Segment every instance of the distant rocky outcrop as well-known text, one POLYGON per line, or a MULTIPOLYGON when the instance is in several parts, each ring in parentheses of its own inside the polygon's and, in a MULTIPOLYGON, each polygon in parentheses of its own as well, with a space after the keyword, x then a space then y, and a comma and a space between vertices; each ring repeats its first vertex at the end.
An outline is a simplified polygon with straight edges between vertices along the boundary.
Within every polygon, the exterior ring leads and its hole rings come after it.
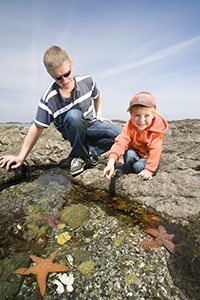
MULTIPOLYGON (((122 175, 119 171, 122 163, 122 158, 116 163, 116 172, 111 181, 109 181, 103 177, 103 169, 107 162, 107 153, 100 157, 100 164, 94 168, 85 170, 83 173, 73 178, 72 180, 89 188, 98 189, 103 189, 121 197, 125 197, 139 204, 152 209, 168 217, 185 219, 191 216, 200 214, 200 119, 183 119, 185 120, 170 121, 168 131, 164 134, 162 155, 160 160, 159 171, 157 175, 150 181, 144 181, 135 174, 122 175)), ((65 167, 62 161, 66 159, 70 151, 70 144, 62 138, 52 125, 43 132, 39 140, 26 159, 25 166, 19 169, 7 171, 6 168, 0 170, 0 186, 17 179, 30 175, 42 168, 65 167)), ((13 126, 6 127, 0 126, 0 155, 11 154, 15 155, 19 153, 24 139, 29 128, 13 126)))

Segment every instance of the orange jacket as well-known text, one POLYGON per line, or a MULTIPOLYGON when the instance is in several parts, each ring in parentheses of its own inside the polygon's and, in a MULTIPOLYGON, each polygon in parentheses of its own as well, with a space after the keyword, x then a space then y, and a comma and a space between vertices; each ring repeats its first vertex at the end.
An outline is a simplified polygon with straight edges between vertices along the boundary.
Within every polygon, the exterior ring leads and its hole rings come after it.
POLYGON ((162 150, 162 145, 163 133, 167 131, 168 125, 167 121, 162 117, 156 113, 152 121, 151 125, 142 131, 135 127, 130 119, 125 125, 121 134, 116 137, 114 145, 111 148, 109 154, 109 158, 114 158, 116 162, 122 154, 123 155, 126 149, 133 149, 142 157, 147 158, 147 162, 145 168, 145 169, 149 171, 153 174, 157 169, 162 150))

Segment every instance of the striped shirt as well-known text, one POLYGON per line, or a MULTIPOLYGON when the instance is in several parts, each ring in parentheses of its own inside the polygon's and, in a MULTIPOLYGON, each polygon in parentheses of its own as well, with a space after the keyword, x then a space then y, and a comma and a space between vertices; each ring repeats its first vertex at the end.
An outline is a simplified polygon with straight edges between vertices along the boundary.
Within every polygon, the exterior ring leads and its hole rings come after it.
POLYGON ((57 84, 55 81, 50 85, 42 97, 39 103, 36 115, 34 122, 36 126, 43 128, 47 128, 51 122, 54 122, 54 126, 61 132, 63 131, 63 120, 65 116, 66 112, 73 108, 81 110, 85 118, 88 122, 94 121, 96 119, 94 115, 92 99, 94 101, 99 97, 100 93, 93 78, 89 75, 78 75, 74 77, 75 83, 75 88, 72 92, 72 97, 68 98, 63 97, 60 92, 57 84))

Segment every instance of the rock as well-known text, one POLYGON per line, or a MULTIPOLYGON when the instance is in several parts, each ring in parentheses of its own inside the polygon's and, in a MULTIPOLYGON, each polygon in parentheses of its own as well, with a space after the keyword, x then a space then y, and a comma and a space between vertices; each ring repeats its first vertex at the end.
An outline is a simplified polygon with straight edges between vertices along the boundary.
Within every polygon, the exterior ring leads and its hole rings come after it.
POLYGON ((89 260, 89 259, 91 255, 91 253, 89 251, 85 250, 81 250, 77 252, 75 256, 75 258, 74 265, 76 269, 81 263, 82 263, 89 260))
POLYGON ((124 238, 124 237, 121 236, 117 238, 114 240, 114 246, 117 247, 123 242, 124 238))
POLYGON ((58 244, 60 244, 61 245, 65 243, 71 239, 71 234, 70 236, 69 232, 65 232, 61 234, 60 234, 57 239, 58 244))
POLYGON ((0 209, 0 228, 4 228, 5 224, 6 224, 7 227, 11 226, 14 223, 15 219, 12 213, 4 210, 0 209))
MULTIPOLYGON (((116 172, 111 181, 109 181, 103 177, 103 170, 107 162, 108 153, 104 154, 99 158, 100 164, 94 168, 86 170, 81 174, 71 179, 76 184, 80 184, 90 189, 100 189, 118 196, 126 198, 140 205, 150 208, 156 212, 169 217, 186 219, 191 216, 200 214, 200 197, 199 193, 200 177, 200 119, 184 119, 186 120, 170 121, 168 131, 164 134, 163 143, 163 151, 160 160, 159 171, 155 177, 150 181, 144 181, 135 174, 121 175, 119 171, 122 163, 122 157, 116 164, 116 172)), ((41 137, 28 156, 25 163, 29 171, 30 175, 41 167, 60 166, 60 162, 66 158, 70 151, 70 147, 69 142, 64 140, 58 131, 57 133, 52 124, 48 129, 43 131, 41 137)), ((27 132, 26 128, 14 126, 8 127, 0 127, 0 134, 1 138, 0 145, 0 156, 6 154, 18 154, 24 138, 27 132)), ((9 173, 6 169, 0 170, 1 177, 0 185, 1 189, 5 183, 22 178, 22 169, 9 173)))
POLYGON ((144 181, 135 174, 122 175, 119 171, 120 165, 117 166, 115 174, 110 181, 106 180, 102 175, 102 171, 95 168, 91 170, 87 170, 73 179, 75 182, 83 185, 89 188, 104 190, 118 196, 127 198, 142 206, 152 209, 157 213, 160 213, 165 216, 180 219, 186 219, 200 213, 200 192, 199 194, 200 179, 200 120, 187 120, 173 121, 169 122, 169 130, 164 134, 163 143, 163 152, 160 160, 159 171, 155 177, 150 181, 144 181))
POLYGON ((167 262, 168 269, 173 277, 174 283, 183 291, 187 292, 188 299, 192 299, 196 300, 200 299, 200 265, 199 263, 200 259, 198 254, 199 252, 199 247, 196 243, 192 243, 192 241, 187 245, 182 245, 182 247, 179 247, 175 254, 170 256, 167 262))
POLYGON ((79 183, 95 189, 103 189, 108 192, 110 192, 118 196, 125 197, 140 205, 145 205, 145 206, 170 217, 177 218, 186 218, 193 215, 199 214, 200 210, 200 197, 199 192, 200 178, 196 176, 196 171, 190 169, 173 171, 170 173, 164 172, 160 172, 150 181, 144 181, 135 174, 123 175, 119 177, 113 177, 110 182, 103 178, 101 170, 92 170, 92 175, 90 170, 87 170, 76 178, 79 183))
POLYGON ((131 274, 126 274, 125 281, 126 286, 129 286, 135 282, 138 277, 137 276, 135 273, 129 273, 131 274))
MULTIPOLYGON (((30 152, 25 161, 27 166, 32 169, 38 168, 38 166, 57 165, 61 160, 66 159, 70 151, 70 143, 62 138, 61 134, 55 129, 53 124, 51 124, 48 129, 44 130, 43 131, 39 139, 34 147, 30 152)), ((25 137, 28 131, 28 128, 22 127, 18 127, 15 125, 6 127, 0 125, 0 138, 1 136, 0 145, 0 156, 5 155, 18 155, 20 151, 25 137)))
POLYGON ((72 205, 68 207, 65 208, 62 214, 60 219, 61 221, 66 223, 71 227, 78 227, 84 223, 89 217, 90 215, 90 211, 84 206, 80 204, 76 205, 72 205))
POLYGON ((23 165, 16 169, 11 169, 11 167, 8 171, 6 168, 1 168, 0 166, 0 187, 3 186, 9 182, 21 180, 20 179, 26 178, 28 176, 28 172, 27 168, 24 163, 23 165))
POLYGON ((96 263, 91 260, 87 260, 89 261, 86 261, 80 264, 77 269, 78 269, 79 272, 83 275, 87 275, 91 273, 96 264, 96 263))
POLYGON ((13 256, 0 262, 0 295, 1 300, 5 300, 7 299, 11 300, 14 299, 20 289, 21 286, 24 280, 24 276, 13 274, 13 272, 17 269, 22 267, 27 268, 30 266, 31 260, 29 257, 28 253, 24 252, 21 252, 17 253, 13 256))

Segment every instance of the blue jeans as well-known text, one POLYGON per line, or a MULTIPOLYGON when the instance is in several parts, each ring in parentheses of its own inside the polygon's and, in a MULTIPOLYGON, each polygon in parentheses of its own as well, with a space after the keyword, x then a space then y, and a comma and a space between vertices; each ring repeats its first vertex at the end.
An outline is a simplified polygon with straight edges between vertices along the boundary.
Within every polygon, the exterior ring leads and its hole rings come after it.
POLYGON ((114 142, 117 135, 121 133, 123 128, 119 125, 105 121, 104 122, 96 121, 92 123, 86 122, 82 112, 77 109, 70 109, 66 114, 63 122, 64 128, 62 134, 62 136, 70 142, 72 149, 69 156, 74 157, 80 157, 84 158, 89 157, 89 152, 94 156, 98 156, 103 153, 109 150, 114 142))
POLYGON ((124 174, 133 173, 137 173, 137 174, 141 172, 145 167, 147 160, 148 159, 140 157, 138 153, 135 150, 131 149, 127 149, 124 154, 124 163, 121 167, 121 169, 124 174))

